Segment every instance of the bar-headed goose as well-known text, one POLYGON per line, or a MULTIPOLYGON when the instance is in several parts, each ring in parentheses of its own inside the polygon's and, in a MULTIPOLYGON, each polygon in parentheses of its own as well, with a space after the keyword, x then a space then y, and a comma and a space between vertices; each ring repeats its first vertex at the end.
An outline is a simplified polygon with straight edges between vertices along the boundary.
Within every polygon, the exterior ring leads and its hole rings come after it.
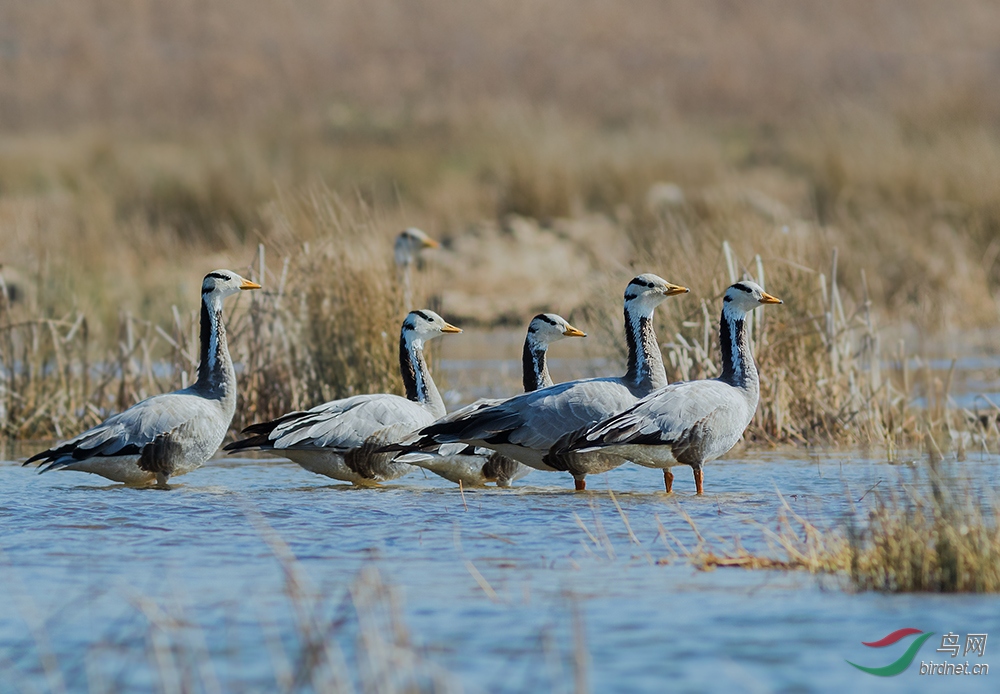
MULTIPOLYGON (((528 474, 532 469, 495 451, 461 443, 441 444, 436 450, 410 452, 397 457, 396 462, 405 462, 422 467, 451 481, 466 486, 482 486, 491 481, 502 487, 509 487, 512 482, 528 474)), ((558 314, 544 313, 534 317, 529 324, 522 351, 522 379, 525 392, 530 392, 553 385, 547 364, 547 349, 550 344, 567 337, 586 337, 585 333, 572 326, 558 314)), ((452 414, 456 416, 501 403, 503 399, 482 399, 452 414)))
POLYGON ((577 474, 602 472, 626 461, 631 461, 644 466, 663 469, 666 491, 672 491, 673 475, 669 468, 680 463, 693 467, 697 494, 703 494, 703 464, 725 454, 737 443, 754 416, 759 399, 759 379, 744 324, 747 314, 760 305, 782 303, 780 299, 768 294, 755 282, 745 280, 733 284, 724 295, 720 326, 722 374, 716 379, 675 383, 656 391, 624 411, 588 428, 570 434, 557 444, 546 460, 549 465, 577 474))
MULTIPOLYGON (((463 443, 490 448, 535 469, 550 471, 554 469, 542 460, 550 447, 566 434, 604 419, 632 405, 640 398, 665 385, 667 381, 659 346, 652 325, 654 310, 666 297, 689 292, 687 288, 672 284, 653 274, 642 274, 630 281, 624 295, 625 331, 628 348, 628 371, 623 377, 595 378, 567 382, 517 396, 495 405, 449 416, 425 428, 407 439, 413 451, 448 443, 463 443)), ((586 489, 583 475, 575 477, 576 489, 586 489)))
POLYGON ((415 263, 421 251, 427 248, 438 248, 441 244, 416 227, 409 227, 398 234, 394 243, 394 258, 396 265, 402 268, 409 266, 415 263))
POLYGON ((60 469, 90 472, 130 486, 166 485, 169 478, 187 473, 201 466, 221 445, 234 416, 236 404, 236 384, 234 370, 228 349, 222 314, 223 299, 242 290, 256 289, 261 286, 227 270, 217 270, 206 274, 202 284, 200 359, 197 381, 188 388, 151 397, 138 403, 69 441, 32 456, 23 464, 46 463, 40 471, 60 469))
POLYGON ((409 313, 402 324, 399 350, 400 366, 406 397, 390 394, 370 394, 354 396, 322 404, 307 411, 292 412, 274 420, 249 426, 242 431, 249 437, 226 445, 226 451, 256 449, 289 458, 311 472, 360 485, 372 484, 398 478, 414 470, 414 466, 393 461, 394 453, 379 452, 381 447, 400 440, 415 429, 427 425, 445 414, 445 406, 426 365, 423 353, 425 342, 447 333, 461 333, 460 329, 448 323, 434 311, 418 310, 409 313))
POLYGON ((408 307, 413 305, 413 282, 412 277, 413 267, 419 259, 421 251, 430 248, 438 248, 440 244, 420 229, 413 227, 409 227, 400 232, 397 236, 394 245, 394 260, 401 276, 401 281, 403 288, 403 305, 408 307))

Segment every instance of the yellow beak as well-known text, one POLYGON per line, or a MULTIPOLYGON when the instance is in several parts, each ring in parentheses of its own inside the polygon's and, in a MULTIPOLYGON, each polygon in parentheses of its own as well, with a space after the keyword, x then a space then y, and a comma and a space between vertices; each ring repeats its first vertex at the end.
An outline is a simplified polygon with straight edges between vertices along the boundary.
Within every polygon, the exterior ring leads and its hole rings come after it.
POLYGON ((448 323, 444 323, 446 324, 440 329, 444 333, 463 333, 462 329, 448 323))
POLYGON ((252 290, 261 288, 261 285, 244 278, 239 288, 242 290, 252 290))
POLYGON ((586 333, 572 326, 567 324, 567 328, 563 333, 564 336, 571 337, 586 337, 586 333))
POLYGON ((689 288, 677 285, 670 284, 668 283, 666 289, 665 287, 664 294, 667 296, 671 296, 688 293, 690 290, 689 288))
POLYGON ((783 304, 782 300, 776 297, 766 293, 762 293, 762 296, 759 303, 766 304, 783 304))
POLYGON ((428 238, 423 239, 423 247, 436 248, 440 247, 440 243, 433 239, 428 237, 428 238))

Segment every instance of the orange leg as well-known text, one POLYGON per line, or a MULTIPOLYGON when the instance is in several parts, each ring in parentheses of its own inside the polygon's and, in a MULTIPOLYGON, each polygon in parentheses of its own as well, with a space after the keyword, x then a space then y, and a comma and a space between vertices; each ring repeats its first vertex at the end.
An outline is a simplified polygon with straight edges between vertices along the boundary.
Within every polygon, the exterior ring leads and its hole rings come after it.
POLYGON ((582 491, 586 490, 586 482, 584 478, 574 478, 575 488, 576 491, 582 491))
POLYGON ((664 468, 663 473, 666 493, 672 493, 672 486, 674 478, 673 474, 668 468, 664 468))
POLYGON ((700 467, 694 469, 694 476, 696 487, 696 491, 697 495, 703 495, 703 471, 700 467))

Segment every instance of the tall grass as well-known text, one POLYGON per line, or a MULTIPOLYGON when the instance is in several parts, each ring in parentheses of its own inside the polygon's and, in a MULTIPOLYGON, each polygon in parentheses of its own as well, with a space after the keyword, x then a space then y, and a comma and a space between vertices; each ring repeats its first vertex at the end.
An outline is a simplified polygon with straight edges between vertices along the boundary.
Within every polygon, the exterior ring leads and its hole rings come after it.
MULTIPOLYGON (((376 93, 329 99, 293 115, 270 118, 254 113, 230 128, 228 105, 216 104, 219 73, 212 73, 212 87, 185 82, 173 127, 139 126, 132 118, 161 97, 129 71, 121 127, 101 125, 43 133, 5 132, 0 141, 0 252, 3 274, 20 297, 0 305, 0 427, 9 437, 66 436, 140 397, 184 384, 192 369, 192 289, 206 270, 224 265, 262 274, 266 290, 236 307, 230 344, 241 367, 238 425, 338 396, 373 390, 397 391, 394 335, 405 309, 388 251, 390 235, 415 223, 445 241, 448 266, 423 283, 421 296, 450 315, 486 325, 517 324, 543 309, 580 314, 601 355, 620 355, 620 289, 635 272, 653 271, 694 290, 664 307, 659 328, 672 380, 716 375, 715 324, 722 288, 742 275, 754 276, 787 303, 760 314, 753 336, 762 377, 761 405, 749 436, 753 442, 913 444, 929 430, 945 449, 985 442, 973 415, 949 406, 950 377, 912 370, 896 338, 911 327, 924 336, 993 326, 1000 286, 1000 217, 994 196, 1000 176, 1000 136, 978 106, 949 120, 911 106, 832 99, 777 119, 748 107, 737 120, 720 115, 726 108, 647 110, 626 99, 617 117, 560 82, 549 107, 502 99, 436 100, 426 107, 423 91, 407 105, 380 103, 376 93), (205 119, 184 118, 201 96, 205 119)), ((60 99, 49 84, 31 85, 30 68, 62 59, 33 44, 23 52, 8 118, 24 119, 60 99)), ((785 45, 800 46, 817 16, 849 26, 869 11, 855 3, 833 18, 825 8, 787 18, 785 45)), ((497 68, 494 58, 531 24, 529 15, 484 40, 480 79, 497 68)), ((646 35, 645 22, 603 36, 615 57, 661 49, 629 39, 646 35)), ((92 57, 95 84, 111 78, 109 45, 88 29, 78 40, 92 57)), ((454 17, 442 27, 432 23, 406 48, 448 73, 428 37, 458 32, 454 17)), ((393 31, 371 25, 346 1, 321 10, 357 21, 384 50, 393 31)), ((272 33, 307 31, 289 17, 270 24, 252 19, 247 40, 267 44, 272 33)), ((617 24, 596 2, 564 29, 581 42, 598 17, 617 24)), ((197 16, 159 7, 174 19, 166 43, 191 39, 197 16)), ((225 73, 235 70, 234 54, 206 55, 199 39, 194 52, 225 73)), ((718 83, 719 102, 744 103, 749 87, 718 83)), ((740 24, 724 11, 703 21, 735 36, 740 24)), ((496 18, 491 9, 464 9, 480 32, 496 18)), ((408 26, 407 13, 386 1, 387 25, 408 26)), ((751 31, 770 36, 777 29, 737 11, 751 31)), ((382 60, 352 34, 349 54, 382 60)), ((71 123, 87 123, 92 107, 82 95, 71 123)), ((13 18, 31 29, 43 10, 31 9, 13 18)), ((560 53, 546 67, 580 75, 560 53)), ((149 66, 163 67, 141 45, 129 45, 149 66)), ((138 10, 113 19, 130 26, 144 17, 138 10)), ((291 63, 315 67, 316 56, 297 53, 291 63)), ((962 105, 958 85, 939 107, 962 105)), ((441 17, 444 6, 425 0, 428 16, 441 17)), ((94 23, 96 5, 86 3, 80 19, 94 23)), ((416 70, 413 84, 441 76, 416 70)), ((708 88, 673 84, 681 95, 708 88)), ((939 12, 931 3, 919 3, 919 14, 939 12)), ((537 7, 540 27, 555 19, 537 7)), ((254 60, 261 81, 274 74, 254 60)), ((774 63, 756 55, 753 71, 774 63)), ((823 39, 852 46, 845 34, 823 39)), ((296 81, 294 95, 312 93, 296 81)), ((221 17, 236 6, 220 3, 221 17)))
MULTIPOLYGON (((363 207, 352 207, 317 189, 313 194, 284 200, 268 211, 274 251, 269 255, 262 244, 251 265, 241 271, 263 283, 266 289, 244 302, 235 302, 227 316, 230 350, 238 367, 239 399, 234 428, 336 398, 367 392, 401 392, 398 359, 398 331, 403 317, 402 288, 391 255, 391 237, 380 233, 372 213, 363 207)), ((117 340, 108 347, 91 339, 88 319, 80 310, 58 319, 19 319, 6 298, 0 306, 0 428, 6 436, 29 439, 69 436, 150 395, 183 387, 193 382, 199 351, 196 306, 172 307, 172 322, 161 326, 124 312, 118 318, 117 340)))
POLYGON ((1000 593, 1000 507, 995 496, 974 488, 946 466, 931 446, 927 462, 915 467, 912 480, 874 488, 852 503, 852 511, 846 519, 820 526, 795 512, 783 498, 781 510, 772 526, 759 525, 767 551, 748 551, 737 536, 728 543, 707 540, 691 518, 681 511, 695 533, 697 544, 689 549, 661 530, 665 543, 675 556, 681 556, 704 571, 722 567, 795 570, 834 575, 852 590, 897 593, 922 592, 955 593, 1000 593))
MULTIPOLYGON (((922 222, 921 198, 853 199, 845 190, 895 180, 871 163, 842 163, 837 201, 827 212, 841 222, 824 226, 809 205, 820 174, 762 173, 755 169, 736 175, 718 171, 727 158, 711 140, 643 149, 646 129, 586 147, 586 127, 558 132, 546 124, 539 135, 554 149, 545 155, 522 130, 507 135, 520 146, 486 167, 497 175, 479 179, 466 172, 424 183, 422 210, 402 200, 375 204, 361 190, 350 196, 318 183, 239 197, 255 227, 242 239, 234 232, 193 240, 164 220, 115 214, 115 185, 94 199, 75 194, 62 210, 45 194, 31 203, 46 216, 47 247, 32 249, 30 216, 16 213, 11 256, 39 260, 35 270, 20 273, 21 300, 0 305, 0 374, 4 379, 0 425, 8 437, 67 436, 137 399, 190 382, 196 348, 192 289, 204 271, 219 265, 243 267, 266 287, 235 308, 230 346, 240 367, 240 403, 235 426, 357 392, 398 392, 396 332, 404 311, 398 274, 390 259, 391 236, 410 219, 439 222, 450 266, 420 281, 418 295, 455 315, 471 315, 486 323, 523 319, 545 308, 583 312, 599 352, 621 356, 619 292, 631 274, 651 270, 693 288, 692 294, 664 305, 659 330, 672 381, 716 376, 718 297, 729 283, 745 275, 755 277, 787 303, 757 317, 752 338, 762 376, 761 404, 748 438, 761 444, 874 443, 896 448, 912 444, 930 431, 944 448, 986 444, 975 415, 949 406, 950 376, 910 372, 909 357, 885 331, 913 323, 927 330, 977 326, 994 312, 990 245, 984 251, 973 220, 986 218, 989 203, 970 194, 948 237, 949 253, 938 252, 939 224, 922 222), (77 216, 90 241, 78 246, 66 217, 77 216), (898 227, 916 224, 915 243, 894 241, 898 227), (665 163, 677 152, 699 166, 672 168, 665 163), (549 191, 554 178, 571 199, 556 204, 549 191), (680 185, 663 183, 686 167, 696 170, 680 185), (532 174, 505 175, 507 162, 532 174), (539 217, 510 216, 515 197, 522 213, 539 217), (90 259, 107 274, 87 274, 90 259), (52 252, 64 238, 70 253, 52 252)), ((956 168, 915 185, 929 193, 939 182, 962 178, 956 168)), ((808 140, 789 139, 782 149, 789 158, 808 140)), ((975 180, 989 186, 991 168, 975 180)), ((27 211, 23 197, 7 201, 27 211)))
POLYGON ((850 580, 857 589, 893 592, 967 592, 1000 593, 1000 505, 995 497, 960 481, 953 471, 947 469, 931 443, 925 473, 912 484, 876 494, 866 516, 848 527, 848 537, 850 544, 850 580))
POLYGON ((272 287, 248 315, 244 341, 237 336, 234 352, 245 367, 246 380, 241 392, 241 404, 237 427, 333 399, 371 392, 402 392, 398 357, 400 324, 409 308, 403 306, 403 289, 399 271, 392 262, 391 239, 381 236, 370 211, 351 208, 331 195, 318 191, 295 199, 286 199, 270 213, 277 249, 276 267, 266 271, 263 246, 260 251, 258 266, 272 287))

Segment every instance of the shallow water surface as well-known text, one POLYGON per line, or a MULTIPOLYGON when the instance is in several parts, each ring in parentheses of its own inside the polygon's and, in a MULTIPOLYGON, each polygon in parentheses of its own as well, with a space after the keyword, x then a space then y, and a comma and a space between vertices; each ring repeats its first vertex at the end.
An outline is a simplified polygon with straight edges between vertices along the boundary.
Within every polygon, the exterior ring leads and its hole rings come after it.
MULTIPOLYGON (((844 660, 880 667, 898 658, 909 641, 878 650, 860 645, 907 626, 936 633, 994 633, 981 660, 1000 668, 1000 601, 993 596, 851 594, 837 578, 783 572, 728 569, 700 573, 665 544, 661 530, 689 548, 698 543, 684 513, 707 539, 740 537, 748 549, 767 549, 759 523, 772 528, 784 498, 796 511, 821 526, 838 522, 873 485, 911 478, 913 469, 846 453, 806 456, 783 453, 735 454, 706 468, 706 497, 696 499, 689 468, 676 468, 675 495, 666 497, 659 472, 628 466, 588 480, 593 492, 574 494, 570 477, 535 472, 510 490, 460 490, 443 480, 417 474, 378 489, 357 489, 332 482, 278 459, 217 459, 165 490, 130 490, 78 472, 35 473, 11 461, 0 464, 0 672, 0 691, 179 691, 186 681, 194 691, 271 691, 312 686, 288 680, 309 653, 305 643, 314 626, 347 687, 370 683, 379 669, 419 667, 425 676, 470 691, 571 691, 578 683, 596 691, 996 691, 995 677, 920 677, 919 659, 946 660, 933 636, 909 670, 892 679, 859 673, 844 660)), ((952 465, 985 489, 996 489, 1000 457, 987 456, 952 465)))

